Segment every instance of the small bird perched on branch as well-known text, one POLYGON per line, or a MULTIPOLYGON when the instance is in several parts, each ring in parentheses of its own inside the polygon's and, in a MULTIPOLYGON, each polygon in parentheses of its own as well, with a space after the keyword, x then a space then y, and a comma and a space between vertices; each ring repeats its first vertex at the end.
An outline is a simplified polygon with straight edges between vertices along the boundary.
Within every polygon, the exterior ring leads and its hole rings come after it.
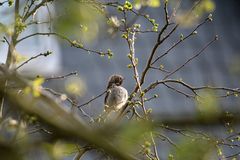
POLYGON ((109 81, 107 87, 107 92, 104 101, 104 114, 101 116, 105 119, 106 119, 109 113, 113 111, 119 111, 126 103, 128 99, 128 94, 127 90, 123 87, 121 86, 123 82, 124 78, 120 75, 112 75, 111 77, 110 75, 109 81))

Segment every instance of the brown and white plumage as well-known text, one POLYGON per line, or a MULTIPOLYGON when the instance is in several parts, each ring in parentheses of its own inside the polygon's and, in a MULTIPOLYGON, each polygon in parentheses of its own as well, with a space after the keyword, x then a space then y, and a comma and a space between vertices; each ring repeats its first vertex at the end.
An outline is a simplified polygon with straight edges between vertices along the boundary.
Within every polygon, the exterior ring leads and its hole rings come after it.
POLYGON ((128 94, 127 90, 123 87, 121 86, 123 82, 124 78, 120 75, 112 75, 109 79, 109 81, 107 87, 107 93, 104 100, 104 106, 105 114, 107 115, 112 111, 119 111, 126 103, 128 99, 128 94))

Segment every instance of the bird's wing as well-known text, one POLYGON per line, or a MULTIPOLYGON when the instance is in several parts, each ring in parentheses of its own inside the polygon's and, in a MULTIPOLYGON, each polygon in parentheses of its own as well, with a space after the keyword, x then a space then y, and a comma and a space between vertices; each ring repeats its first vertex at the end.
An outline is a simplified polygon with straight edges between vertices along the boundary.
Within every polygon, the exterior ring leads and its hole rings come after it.
POLYGON ((104 101, 104 105, 106 105, 107 101, 108 98, 111 91, 108 89, 105 96, 104 101))

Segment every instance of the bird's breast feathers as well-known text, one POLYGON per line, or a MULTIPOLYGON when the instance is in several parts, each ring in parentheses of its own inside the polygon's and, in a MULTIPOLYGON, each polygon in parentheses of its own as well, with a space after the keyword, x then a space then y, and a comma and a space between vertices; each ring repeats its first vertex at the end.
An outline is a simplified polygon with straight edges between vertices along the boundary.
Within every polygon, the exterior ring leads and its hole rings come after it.
POLYGON ((128 98, 128 94, 127 90, 123 87, 119 86, 115 86, 109 90, 106 100, 106 105, 110 108, 108 109, 112 108, 114 110, 118 110, 122 108, 126 103, 128 98))

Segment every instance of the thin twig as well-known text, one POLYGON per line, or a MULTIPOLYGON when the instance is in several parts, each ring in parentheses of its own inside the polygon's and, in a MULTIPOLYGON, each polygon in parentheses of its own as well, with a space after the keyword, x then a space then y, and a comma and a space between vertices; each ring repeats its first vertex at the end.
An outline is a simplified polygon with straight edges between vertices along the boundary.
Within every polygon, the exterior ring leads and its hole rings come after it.
MULTIPOLYGON (((51 93, 56 96, 60 97, 64 94, 54 91, 53 89, 47 88, 45 88, 43 89, 51 93)), ((78 108, 81 112, 83 115, 84 116, 88 118, 89 118, 90 122, 94 122, 94 119, 89 115, 82 109, 78 107, 78 108)), ((76 104, 76 102, 70 98, 65 95, 66 96, 66 100, 73 106, 76 106, 76 108, 78 104, 76 104)))
POLYGON ((205 49, 206 49, 214 42, 218 39, 216 35, 215 38, 208 43, 196 54, 190 58, 183 64, 181 65, 176 69, 164 77, 163 79, 166 79, 181 69, 187 64, 192 61, 192 60, 196 58, 201 54, 202 54, 205 49))
POLYGON ((79 108, 80 108, 91 103, 93 101, 105 94, 107 91, 106 89, 104 92, 100 94, 86 102, 82 104, 77 106, 79 108))
MULTIPOLYGON (((224 158, 230 159, 230 158, 234 158, 235 157, 236 158, 240 156, 240 152, 237 152, 237 153, 227 156, 224 158)), ((234 159, 232 159, 232 160, 233 160, 234 159)))
POLYGON ((135 44, 136 36, 135 38, 136 31, 135 33, 135 28, 133 28, 132 36, 130 40, 129 37, 127 40, 130 52, 130 60, 133 67, 134 74, 134 78, 138 86, 140 92, 141 106, 143 110, 145 116, 147 116, 146 107, 145 109, 144 102, 144 93, 142 91, 140 82, 139 75, 137 67, 137 63, 139 62, 136 61, 135 52, 135 44))
POLYGON ((193 95, 188 94, 173 87, 164 83, 163 83, 165 86, 173 90, 174 91, 175 91, 187 97, 187 98, 191 98, 195 99, 195 96, 193 95))
MULTIPOLYGON (((28 10, 24 16, 23 19, 23 21, 26 21, 30 16, 34 15, 35 12, 41 7, 45 5, 45 3, 51 2, 55 0, 42 0, 39 4, 34 7, 36 8, 34 8, 30 11, 28 10)), ((29 8, 30 10, 30 7, 29 8)))
POLYGON ((72 76, 78 75, 77 71, 73 71, 75 72, 71 72, 67 74, 59 76, 54 76, 47 78, 45 78, 45 81, 56 80, 67 78, 67 77, 72 76))
POLYGON ((165 56, 173 49, 178 45, 180 44, 190 37, 194 35, 195 35, 195 33, 197 30, 199 28, 207 22, 209 21, 209 18, 206 18, 203 22, 197 25, 192 31, 193 32, 191 32, 186 36, 182 39, 179 39, 178 42, 173 45, 164 53, 156 58, 151 64, 152 65, 157 62, 157 61, 165 56))
POLYGON ((109 54, 108 52, 103 52, 90 49, 84 48, 83 45, 74 40, 73 41, 68 38, 65 36, 58 33, 52 32, 43 33, 37 32, 39 33, 34 33, 24 37, 18 40, 17 39, 17 43, 18 43, 24 40, 38 35, 41 36, 52 36, 50 35, 58 37, 68 42, 71 46, 82 49, 83 50, 88 52, 89 53, 95 53, 102 56, 106 55, 110 55, 109 54))
POLYGON ((35 56, 30 57, 30 58, 21 64, 17 67, 14 69, 17 70, 26 64, 35 59, 42 56, 46 57, 52 53, 48 51, 49 52, 43 53, 41 53, 35 56))
POLYGON ((173 145, 174 147, 178 148, 178 146, 167 136, 163 134, 157 133, 155 133, 158 137, 159 138, 162 140, 167 140, 169 144, 173 145))
POLYGON ((192 91, 195 95, 198 95, 196 91, 201 90, 207 89, 214 90, 218 90, 227 91, 235 93, 240 93, 240 88, 234 88, 236 89, 232 88, 222 87, 204 86, 198 87, 194 87, 180 80, 172 79, 166 79, 168 80, 157 81, 153 83, 152 83, 147 87, 143 90, 146 93, 150 90, 155 88, 156 87, 160 84, 173 83, 179 84, 187 88, 192 91))
POLYGON ((153 135, 152 131, 150 134, 150 135, 153 146, 154 155, 157 160, 160 160, 158 154, 157 148, 153 135))

